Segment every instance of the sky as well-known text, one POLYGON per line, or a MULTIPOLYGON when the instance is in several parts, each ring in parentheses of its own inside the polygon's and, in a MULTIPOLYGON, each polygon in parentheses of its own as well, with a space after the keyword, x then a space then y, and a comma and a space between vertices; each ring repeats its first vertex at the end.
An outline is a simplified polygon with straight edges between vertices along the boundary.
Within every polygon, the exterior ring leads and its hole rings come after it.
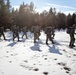
POLYGON ((15 8, 19 8, 20 4, 22 4, 24 2, 26 4, 30 4, 30 2, 33 2, 35 7, 36 7, 36 11, 40 13, 44 10, 50 11, 49 10, 52 6, 52 8, 56 8, 56 11, 60 11, 66 13, 66 14, 75 12, 76 10, 76 0, 10 0, 11 6, 15 8))

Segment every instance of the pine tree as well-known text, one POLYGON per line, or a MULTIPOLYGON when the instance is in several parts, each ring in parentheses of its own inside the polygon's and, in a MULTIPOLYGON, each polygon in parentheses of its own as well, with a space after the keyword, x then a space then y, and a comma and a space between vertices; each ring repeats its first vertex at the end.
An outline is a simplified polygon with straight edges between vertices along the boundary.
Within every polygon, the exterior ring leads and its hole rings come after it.
POLYGON ((3 21, 4 11, 5 7, 4 0, 0 0, 0 26, 3 26, 3 21))
POLYGON ((9 26, 11 21, 10 16, 10 4, 9 0, 6 1, 6 4, 5 1, 6 0, 0 0, 0 25, 5 27, 6 28, 11 27, 9 26))

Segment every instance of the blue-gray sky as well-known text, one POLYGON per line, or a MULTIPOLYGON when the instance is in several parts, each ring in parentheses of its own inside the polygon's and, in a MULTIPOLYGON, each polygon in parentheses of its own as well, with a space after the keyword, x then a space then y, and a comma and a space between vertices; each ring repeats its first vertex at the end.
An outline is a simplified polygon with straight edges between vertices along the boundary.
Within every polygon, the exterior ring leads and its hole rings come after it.
POLYGON ((67 13, 71 13, 76 11, 76 0, 10 0, 11 5, 16 8, 17 6, 17 9, 19 5, 20 7, 20 3, 21 5, 24 1, 25 4, 30 4, 28 3, 33 2, 35 7, 36 7, 36 11, 41 12, 44 10, 47 10, 47 12, 50 8, 51 7, 58 9, 56 10, 59 11, 63 12, 67 14, 67 13))

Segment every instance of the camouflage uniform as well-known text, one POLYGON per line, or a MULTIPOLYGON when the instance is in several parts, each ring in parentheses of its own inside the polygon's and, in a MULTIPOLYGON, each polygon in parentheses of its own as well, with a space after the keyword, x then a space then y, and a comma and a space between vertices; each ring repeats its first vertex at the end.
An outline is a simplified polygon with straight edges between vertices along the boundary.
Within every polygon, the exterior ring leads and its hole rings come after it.
POLYGON ((48 46, 48 41, 49 39, 52 43, 53 45, 54 43, 52 35, 53 37, 53 31, 51 25, 49 28, 48 26, 45 30, 46 36, 46 43, 48 46))
POLYGON ((74 25, 70 27, 69 26, 70 32, 69 31, 70 38, 70 42, 69 47, 71 48, 75 47, 74 42, 75 44, 75 36, 74 38, 75 30, 75 25, 74 25))
POLYGON ((13 42, 16 37, 17 37, 19 42, 19 26, 14 25, 12 28, 13 34, 13 42))
POLYGON ((28 31, 26 26, 22 28, 23 33, 22 37, 22 39, 25 34, 26 38, 27 40, 27 31, 28 31))
POLYGON ((39 26, 35 26, 34 31, 34 43, 36 43, 37 38, 39 41, 40 31, 41 27, 39 26))
POLYGON ((34 32, 35 26, 32 26, 30 30, 33 34, 34 32))
POLYGON ((2 27, 0 27, 0 40, 2 35, 3 35, 5 41, 6 39, 4 33, 4 28, 2 27))

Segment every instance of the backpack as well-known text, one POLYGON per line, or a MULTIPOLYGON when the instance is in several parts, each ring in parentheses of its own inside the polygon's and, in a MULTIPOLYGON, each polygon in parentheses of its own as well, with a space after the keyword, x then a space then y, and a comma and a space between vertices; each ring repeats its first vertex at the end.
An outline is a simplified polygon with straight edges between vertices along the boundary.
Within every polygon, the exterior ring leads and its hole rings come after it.
POLYGON ((47 27, 45 30, 45 34, 51 34, 52 30, 50 27, 47 27))

